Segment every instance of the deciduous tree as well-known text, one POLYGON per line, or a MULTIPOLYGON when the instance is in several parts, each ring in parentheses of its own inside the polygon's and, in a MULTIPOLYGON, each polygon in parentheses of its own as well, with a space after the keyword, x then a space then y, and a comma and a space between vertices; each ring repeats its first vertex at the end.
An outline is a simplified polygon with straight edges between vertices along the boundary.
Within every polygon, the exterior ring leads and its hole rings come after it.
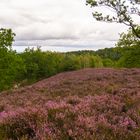
POLYGON ((137 15, 140 19, 140 1, 138 0, 86 0, 86 4, 91 6, 92 7, 106 7, 110 10, 114 12, 115 14, 110 15, 110 14, 105 15, 99 10, 94 11, 93 13, 93 17, 98 21, 113 22, 122 23, 130 27, 135 35, 136 37, 140 39, 140 35, 139 31, 138 24, 135 23, 132 17, 133 14, 137 15))

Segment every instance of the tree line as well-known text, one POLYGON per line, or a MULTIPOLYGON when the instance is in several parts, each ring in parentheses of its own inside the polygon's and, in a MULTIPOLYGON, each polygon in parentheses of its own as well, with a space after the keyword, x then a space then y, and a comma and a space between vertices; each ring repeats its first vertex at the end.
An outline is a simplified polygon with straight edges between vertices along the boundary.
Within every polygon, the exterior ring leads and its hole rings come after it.
POLYGON ((14 39, 15 34, 13 33, 11 29, 0 29, 0 78, 1 76, 0 83, 0 91, 11 88, 16 84, 19 83, 23 86, 51 76, 61 72, 68 71, 76 70, 86 68, 94 68, 107 67, 120 68, 124 67, 127 68, 140 67, 140 41, 132 32, 132 30, 129 30, 128 33, 122 33, 118 42, 115 48, 107 48, 96 51, 81 51, 64 53, 52 52, 46 51, 48 52, 43 52, 39 46, 37 49, 31 48, 26 48, 24 52, 20 53, 18 53, 14 50, 12 48, 12 43, 14 39))

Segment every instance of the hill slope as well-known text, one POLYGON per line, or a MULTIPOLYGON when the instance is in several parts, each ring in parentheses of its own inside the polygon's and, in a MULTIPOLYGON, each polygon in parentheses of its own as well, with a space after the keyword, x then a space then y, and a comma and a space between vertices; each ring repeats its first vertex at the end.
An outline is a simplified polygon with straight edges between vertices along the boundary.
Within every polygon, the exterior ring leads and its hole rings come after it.
POLYGON ((70 139, 107 140, 111 139, 114 140, 140 140, 139 132, 140 134, 140 69, 84 69, 84 70, 62 73, 44 80, 38 82, 32 85, 21 88, 16 90, 4 92, 0 95, 0 138, 5 139, 14 139, 14 140, 23 138, 28 139, 41 139, 45 140, 50 139, 70 140, 70 139))

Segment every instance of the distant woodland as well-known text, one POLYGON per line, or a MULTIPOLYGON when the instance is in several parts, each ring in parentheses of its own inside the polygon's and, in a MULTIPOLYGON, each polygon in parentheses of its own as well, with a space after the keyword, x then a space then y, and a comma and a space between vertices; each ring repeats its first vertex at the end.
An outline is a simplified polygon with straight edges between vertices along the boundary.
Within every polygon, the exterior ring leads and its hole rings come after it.
MULTIPOLYGON (((13 44, 15 34, 13 33, 11 29, 0 29, 0 78, 1 76, 0 83, 0 91, 5 90, 12 88, 13 88, 14 85, 18 84, 19 86, 23 86, 40 80, 51 76, 61 72, 67 71, 71 71, 86 68, 100 68, 104 67, 117 68, 139 68, 140 66, 140 40, 133 34, 131 29, 126 33, 122 33, 119 40, 114 48, 107 48, 95 51, 82 51, 62 53, 54 52, 43 52, 40 47, 36 48, 38 49, 30 48, 25 49, 25 51, 21 53, 17 53, 16 51, 12 49, 12 42, 13 44)), ((140 30, 138 25, 138 27, 137 26, 139 32, 140 30)))

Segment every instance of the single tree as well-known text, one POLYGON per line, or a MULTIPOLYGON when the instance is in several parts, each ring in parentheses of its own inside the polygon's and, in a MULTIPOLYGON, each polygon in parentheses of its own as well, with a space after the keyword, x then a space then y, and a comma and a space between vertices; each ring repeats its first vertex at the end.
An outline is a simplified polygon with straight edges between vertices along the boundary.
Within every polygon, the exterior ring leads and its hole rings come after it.
POLYGON ((121 50, 121 53, 122 55, 118 62, 118 67, 123 67, 132 68, 137 67, 135 68, 140 68, 140 40, 133 34, 132 29, 131 31, 129 28, 128 33, 122 33, 120 36, 120 38, 116 45, 116 49, 117 49, 121 50), (122 48, 122 51, 121 49, 119 48, 122 48))
POLYGON ((12 44, 14 40, 15 33, 13 33, 11 29, 7 29, 1 28, 0 31, 0 49, 3 49, 10 50, 12 46, 12 44))
MULTIPOLYGON (((116 46, 117 47, 129 47, 127 48, 138 46, 140 47, 140 39, 136 37, 133 33, 132 29, 129 29, 127 33, 122 33, 120 34, 120 38, 117 43, 116 46)), ((139 28, 139 32, 137 31, 139 35, 140 33, 140 26, 136 27, 139 28)))
POLYGON ((13 33, 11 29, 2 29, 4 28, 0 29, 0 91, 11 88, 16 81, 17 83, 25 77, 23 77, 25 69, 24 63, 22 59, 16 52, 12 50, 12 42, 13 44, 15 34, 13 33))

